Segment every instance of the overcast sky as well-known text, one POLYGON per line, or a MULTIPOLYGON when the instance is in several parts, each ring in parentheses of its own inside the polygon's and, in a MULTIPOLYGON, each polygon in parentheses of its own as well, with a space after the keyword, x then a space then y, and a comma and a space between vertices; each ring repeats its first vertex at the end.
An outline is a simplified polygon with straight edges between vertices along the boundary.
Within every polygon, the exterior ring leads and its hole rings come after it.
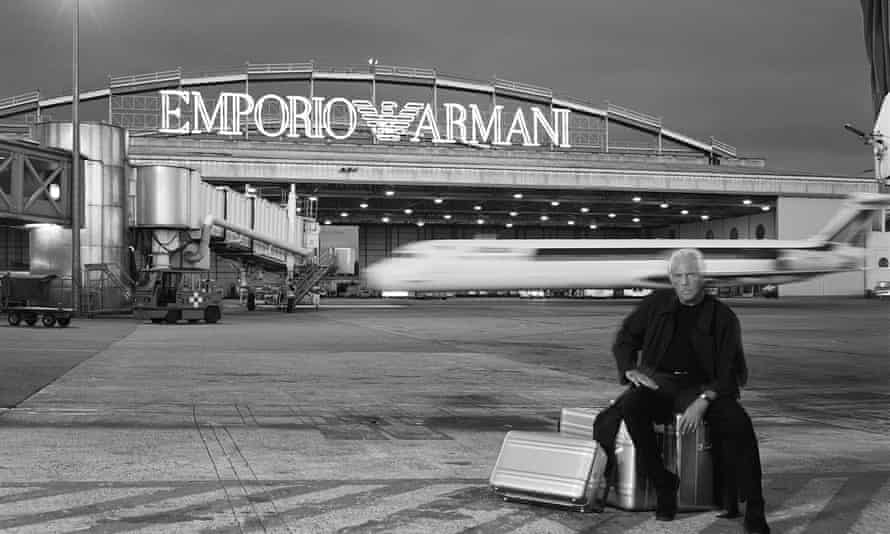
MULTIPOLYGON (((770 168, 834 174, 871 176, 871 150, 841 128, 846 121, 870 131, 872 113, 860 2, 835 0, 313 0, 80 0, 81 89, 104 88, 108 75, 147 73, 179 67, 192 70, 258 63, 307 61, 336 66, 363 64, 373 55, 381 64, 426 67, 486 81, 493 76, 552 88, 555 92, 596 103, 610 102, 664 118, 664 127, 700 139, 713 136, 738 148, 740 155, 766 158, 770 168)), ((71 93, 72 0, 0 0, 0 98, 40 89, 44 97, 71 93)))

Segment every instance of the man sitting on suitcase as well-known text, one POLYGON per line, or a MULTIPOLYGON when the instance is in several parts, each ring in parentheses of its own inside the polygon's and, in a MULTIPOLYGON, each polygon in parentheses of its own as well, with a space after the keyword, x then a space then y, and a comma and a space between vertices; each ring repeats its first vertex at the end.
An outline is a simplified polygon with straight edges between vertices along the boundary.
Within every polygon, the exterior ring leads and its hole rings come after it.
MULTIPOLYGON (((646 473, 656 489, 657 497, 656 519, 670 521, 675 517, 679 482, 676 475, 665 469, 656 441, 653 423, 667 423, 674 413, 682 413, 679 431, 685 433, 707 421, 713 442, 718 445, 725 461, 720 464, 728 480, 733 480, 746 503, 744 526, 748 533, 770 533, 765 519, 761 480, 761 466, 757 441, 750 418, 738 402, 739 388, 746 383, 747 373, 742 346, 739 320, 730 308, 704 291, 704 258, 697 249, 683 249, 675 252, 669 259, 669 274, 673 290, 659 291, 649 296, 624 320, 613 347, 621 383, 634 385, 619 400, 618 407, 646 473)), ((727 505, 729 516, 737 514, 736 492, 731 490, 732 502, 727 505)))

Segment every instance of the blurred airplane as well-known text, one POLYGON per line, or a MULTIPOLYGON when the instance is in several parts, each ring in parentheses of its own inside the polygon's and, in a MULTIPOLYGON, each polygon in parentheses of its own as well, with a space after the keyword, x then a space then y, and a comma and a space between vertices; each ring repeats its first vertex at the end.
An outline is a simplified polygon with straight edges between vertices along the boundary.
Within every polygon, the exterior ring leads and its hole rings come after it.
POLYGON ((438 240, 416 242, 397 249, 391 257, 368 267, 364 273, 368 287, 381 290, 434 291, 475 289, 503 290, 541 287, 548 288, 649 288, 670 287, 666 262, 674 250, 694 247, 704 253, 706 285, 713 287, 760 284, 783 284, 832 273, 860 269, 864 250, 856 244, 861 234, 871 228, 873 216, 890 205, 890 194, 860 193, 851 196, 834 218, 819 232, 805 241, 753 240, 631 239, 496 240, 490 239, 438 240))

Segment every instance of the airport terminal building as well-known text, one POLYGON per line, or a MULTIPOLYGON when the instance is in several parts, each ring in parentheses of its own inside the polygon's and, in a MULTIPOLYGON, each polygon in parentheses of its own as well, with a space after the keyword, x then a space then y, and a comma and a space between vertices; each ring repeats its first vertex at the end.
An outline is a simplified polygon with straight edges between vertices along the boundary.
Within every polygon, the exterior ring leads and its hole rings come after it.
MULTIPOLYGON (((850 193, 879 191, 876 179, 772 171, 763 159, 744 157, 732 146, 713 138, 699 140, 672 129, 659 118, 607 102, 595 104, 542 87, 500 79, 482 81, 423 68, 389 66, 331 67, 308 63, 252 64, 210 72, 164 71, 144 75, 110 76, 106 87, 80 93, 81 199, 73 197, 71 95, 48 98, 38 92, 0 98, 0 270, 72 274, 72 205, 81 205, 80 254, 84 284, 166 267, 206 269, 224 286, 320 260, 334 263, 341 281, 358 280, 362 269, 405 244, 419 240, 494 237, 499 239, 576 238, 805 239, 820 230, 850 193), (214 254, 198 258, 190 246, 207 239, 214 254)), ((858 295, 889 277, 887 220, 879 220, 861 242, 865 257, 863 269, 782 286, 784 295, 858 295)), ((104 300, 126 299, 124 290, 104 300)))

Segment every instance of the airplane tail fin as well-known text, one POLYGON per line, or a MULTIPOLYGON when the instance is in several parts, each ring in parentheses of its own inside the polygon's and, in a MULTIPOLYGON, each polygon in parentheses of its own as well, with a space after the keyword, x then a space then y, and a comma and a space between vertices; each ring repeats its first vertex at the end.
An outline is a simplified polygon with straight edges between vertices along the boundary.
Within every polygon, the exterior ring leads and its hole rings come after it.
POLYGON ((863 232, 870 228, 874 216, 881 214, 883 209, 890 207, 890 194, 866 193, 857 193, 849 196, 843 207, 811 240, 820 242, 843 243, 852 243, 863 232))
POLYGON ((884 97, 883 102, 875 122, 873 133, 871 137, 875 155, 875 163, 878 179, 884 181, 890 180, 890 92, 884 97))

